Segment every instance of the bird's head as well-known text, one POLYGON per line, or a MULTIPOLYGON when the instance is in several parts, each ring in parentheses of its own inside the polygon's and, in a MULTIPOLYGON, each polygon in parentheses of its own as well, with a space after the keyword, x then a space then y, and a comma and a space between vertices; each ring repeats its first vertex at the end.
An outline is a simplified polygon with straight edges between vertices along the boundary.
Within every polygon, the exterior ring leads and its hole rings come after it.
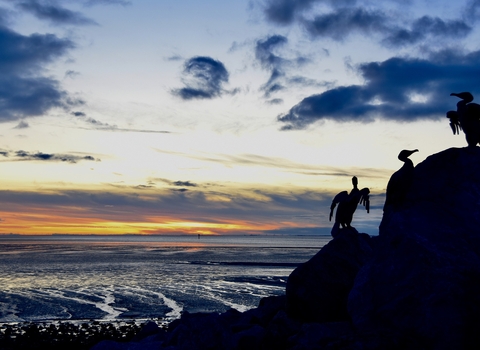
POLYGON ((473 96, 470 92, 461 92, 459 93, 451 93, 450 96, 455 96, 459 98, 468 103, 472 101, 473 101, 474 97, 473 96))
POLYGON ((404 161, 412 154, 419 151, 417 150, 419 149, 414 149, 416 150, 403 150, 399 153, 398 158, 399 160, 404 161))

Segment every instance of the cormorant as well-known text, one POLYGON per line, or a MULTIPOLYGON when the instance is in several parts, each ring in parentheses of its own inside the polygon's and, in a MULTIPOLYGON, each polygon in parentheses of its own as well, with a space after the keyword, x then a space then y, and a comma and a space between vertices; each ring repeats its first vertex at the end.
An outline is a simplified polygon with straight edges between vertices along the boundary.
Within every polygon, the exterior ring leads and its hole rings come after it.
POLYGON ((341 225, 344 228, 351 228, 351 223, 353 219, 353 215, 359 203, 365 205, 368 214, 369 212, 369 194, 370 192, 368 188, 358 189, 358 179, 354 176, 352 179, 353 188, 350 193, 343 191, 337 194, 332 201, 329 219, 331 221, 335 207, 338 203, 338 206, 335 217, 335 223, 331 232, 334 237, 341 225))
POLYGON ((386 199, 384 207, 384 212, 388 206, 397 206, 402 204, 405 198, 405 196, 413 181, 414 173, 414 167, 413 163, 408 157, 419 150, 417 149, 414 150, 403 150, 398 154, 398 159, 405 163, 401 168, 392 175, 387 185, 386 194, 386 199))
POLYGON ((477 143, 480 143, 480 105, 475 103, 471 103, 474 99, 472 94, 468 92, 463 92, 459 93, 451 93, 451 96, 455 96, 461 99, 457 104, 457 111, 451 111, 447 112, 447 116, 450 120, 450 125, 454 134, 459 134, 459 130, 463 129, 469 147, 475 147, 477 143))

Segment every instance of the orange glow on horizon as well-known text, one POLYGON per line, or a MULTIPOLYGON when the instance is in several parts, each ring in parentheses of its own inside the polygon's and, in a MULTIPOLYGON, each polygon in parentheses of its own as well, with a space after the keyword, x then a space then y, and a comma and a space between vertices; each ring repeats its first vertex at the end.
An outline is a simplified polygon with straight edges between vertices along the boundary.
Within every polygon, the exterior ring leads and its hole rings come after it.
POLYGON ((264 222, 232 221, 212 222, 187 221, 179 218, 172 218, 150 217, 143 221, 136 221, 104 220, 96 218, 64 216, 62 211, 55 213, 21 213, 1 212, 0 233, 5 234, 11 233, 29 235, 70 234, 103 234, 142 234, 146 235, 153 234, 190 234, 195 235, 199 234, 206 235, 260 233, 271 230, 288 227, 298 227, 298 224, 291 222, 264 222))

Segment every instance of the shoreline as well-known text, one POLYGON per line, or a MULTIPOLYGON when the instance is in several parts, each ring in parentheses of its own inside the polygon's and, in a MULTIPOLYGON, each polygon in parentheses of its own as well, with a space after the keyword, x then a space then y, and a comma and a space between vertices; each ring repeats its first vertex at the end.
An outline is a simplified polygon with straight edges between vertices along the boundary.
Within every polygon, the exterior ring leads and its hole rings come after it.
POLYGON ((107 320, 103 321, 99 320, 66 320, 19 322, 0 323, 0 348, 5 350, 10 349, 14 350, 47 348, 52 349, 64 349, 68 347, 71 350, 78 350, 89 349, 96 344, 104 340, 111 340, 117 342, 126 342, 134 340, 135 338, 147 324, 155 323, 161 329, 166 329, 171 321, 162 321, 162 319, 131 319, 117 321, 107 320))

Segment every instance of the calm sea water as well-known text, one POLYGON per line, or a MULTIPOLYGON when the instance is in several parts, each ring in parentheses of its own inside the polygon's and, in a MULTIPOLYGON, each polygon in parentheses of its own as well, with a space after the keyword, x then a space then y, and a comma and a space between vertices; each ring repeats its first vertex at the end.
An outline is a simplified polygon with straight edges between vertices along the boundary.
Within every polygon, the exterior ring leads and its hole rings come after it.
POLYGON ((5 235, 0 237, 0 322, 71 320, 115 320, 160 318, 166 321, 179 317, 183 310, 191 312, 222 312, 232 307, 242 311, 257 306, 261 297, 284 294, 287 277, 297 265, 309 259, 332 238, 321 236, 207 236, 198 237, 186 236, 156 237, 134 236, 99 237, 95 236, 70 237, 64 236, 23 237, 5 235))

